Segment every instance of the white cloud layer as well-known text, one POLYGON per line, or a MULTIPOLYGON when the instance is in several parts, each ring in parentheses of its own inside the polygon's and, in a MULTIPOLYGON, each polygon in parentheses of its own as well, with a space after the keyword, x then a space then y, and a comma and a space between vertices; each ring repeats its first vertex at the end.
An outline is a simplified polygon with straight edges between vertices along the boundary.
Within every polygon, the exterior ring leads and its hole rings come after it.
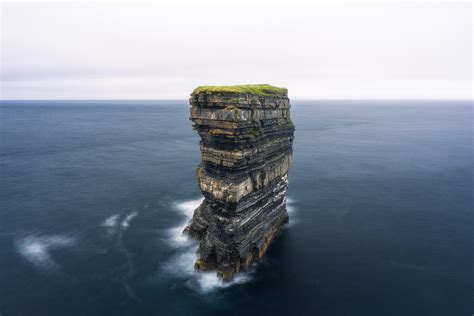
POLYGON ((472 4, 468 2, 359 2, 344 3, 340 2, 245 1, 101 2, 25 2, 3 1, 1 5, 1 99, 184 99, 197 85, 212 84, 265 83, 289 87, 291 98, 354 98, 467 99, 472 97, 472 4))

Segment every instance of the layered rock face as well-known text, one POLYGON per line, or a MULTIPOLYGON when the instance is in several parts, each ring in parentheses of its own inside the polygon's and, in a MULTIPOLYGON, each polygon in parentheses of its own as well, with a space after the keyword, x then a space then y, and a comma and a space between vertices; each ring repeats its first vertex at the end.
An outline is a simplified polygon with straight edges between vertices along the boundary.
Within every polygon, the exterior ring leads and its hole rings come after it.
POLYGON ((196 171, 198 184, 206 200, 195 210, 194 216, 184 231, 200 241, 197 261, 194 268, 201 270, 216 270, 218 275, 224 280, 231 280, 234 274, 246 269, 255 261, 261 258, 272 240, 284 224, 288 222, 288 214, 286 208, 286 194, 288 183, 288 174, 291 163, 294 128, 290 118, 290 104, 286 89, 265 85, 245 85, 224 87, 198 87, 190 96, 190 118, 201 139, 200 146, 202 161, 198 166, 196 171))

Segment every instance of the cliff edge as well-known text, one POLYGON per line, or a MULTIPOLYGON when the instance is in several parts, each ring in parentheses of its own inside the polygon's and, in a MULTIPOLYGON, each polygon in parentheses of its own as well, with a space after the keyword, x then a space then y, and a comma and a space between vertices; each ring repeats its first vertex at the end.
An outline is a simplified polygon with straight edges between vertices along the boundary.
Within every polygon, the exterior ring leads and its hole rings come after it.
POLYGON ((201 139, 200 146, 202 161, 196 169, 198 184, 205 198, 202 204, 195 210, 194 215, 184 232, 199 240, 198 259, 195 264, 195 268, 201 270, 216 270, 218 275, 225 281, 231 280, 234 274, 246 269, 263 256, 271 241, 288 220, 288 214, 286 208, 286 195, 288 183, 288 174, 291 163, 294 126, 290 118, 290 104, 287 94, 287 89, 274 87, 269 85, 241 85, 237 86, 204 86, 196 88, 192 93, 190 99, 190 118, 201 139))

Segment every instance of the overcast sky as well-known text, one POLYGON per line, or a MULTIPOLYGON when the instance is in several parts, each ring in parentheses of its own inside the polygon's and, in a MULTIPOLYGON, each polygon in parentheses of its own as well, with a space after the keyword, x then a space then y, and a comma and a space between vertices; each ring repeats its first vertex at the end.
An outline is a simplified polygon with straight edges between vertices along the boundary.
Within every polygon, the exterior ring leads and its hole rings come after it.
POLYGON ((472 5, 470 1, 456 3, 419 1, 398 3, 394 2, 327 2, 323 3, 287 1, 167 1, 117 3, 93 1, 85 2, 18 2, 1 0, 1 99, 186 99, 195 86, 249 83, 266 83, 287 87, 292 99, 330 98, 337 99, 357 98, 425 99, 472 98, 472 5))

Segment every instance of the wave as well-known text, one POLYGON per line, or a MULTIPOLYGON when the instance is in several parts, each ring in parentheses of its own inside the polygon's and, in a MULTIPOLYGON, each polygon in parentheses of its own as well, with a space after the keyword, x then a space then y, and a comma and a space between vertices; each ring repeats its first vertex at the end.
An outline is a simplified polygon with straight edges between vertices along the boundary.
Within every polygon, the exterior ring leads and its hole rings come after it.
POLYGON ((297 219, 295 218, 295 214, 296 208, 293 206, 294 200, 290 198, 287 198, 286 200, 286 204, 287 212, 289 216, 289 220, 288 227, 290 227, 297 223, 297 219))
POLYGON ((116 227, 118 223, 119 217, 121 215, 117 214, 114 214, 116 215, 113 215, 104 220, 102 226, 112 228, 112 227, 116 227))
POLYGON ((133 260, 133 255, 124 244, 123 240, 125 231, 129 228, 131 221, 138 215, 138 211, 133 211, 127 214, 115 214, 107 218, 103 221, 102 226, 106 228, 106 232, 108 236, 113 243, 115 250, 121 253, 125 259, 124 270, 118 277, 125 291, 130 298, 131 299, 138 303, 142 302, 141 298, 136 294, 130 282, 130 281, 136 273, 136 269, 133 260))
POLYGON ((138 214, 138 212, 134 211, 125 216, 119 214, 115 214, 107 218, 103 221, 102 226, 107 228, 110 232, 114 232, 117 228, 121 228, 124 230, 128 228, 130 223, 138 214))
POLYGON ((165 272, 175 277, 184 278, 188 287, 202 294, 206 294, 222 288, 227 288, 237 284, 245 283, 251 280, 254 269, 239 274, 230 282, 224 282, 218 278, 215 271, 211 272, 199 272, 194 269, 194 264, 197 258, 198 243, 183 233, 183 231, 192 217, 195 209, 201 204, 204 199, 200 198, 187 201, 175 203, 174 206, 184 217, 184 221, 178 226, 168 230, 167 242, 172 247, 178 249, 178 253, 173 256, 164 266, 165 272))
POLYGON ((186 216, 187 221, 189 221, 192 217, 196 208, 204 201, 203 197, 200 198, 182 202, 175 203, 175 206, 180 212, 186 216))
POLYGON ((175 227, 168 230, 168 235, 167 242, 171 247, 176 248, 187 247, 191 246, 196 243, 184 233, 183 235, 183 231, 188 224, 192 217, 196 208, 203 202, 204 198, 195 199, 183 202, 175 203, 174 204, 175 209, 179 211, 184 217, 184 221, 180 225, 175 227))
POLYGON ((130 222, 136 217, 138 213, 135 211, 133 212, 132 212, 125 217, 126 218, 122 220, 121 225, 122 228, 128 228, 130 222))
POLYGON ((171 260, 166 264, 164 268, 167 273, 175 277, 184 278, 186 286, 199 293, 206 294, 213 292, 217 290, 230 287, 239 284, 245 283, 251 280, 256 268, 253 268, 246 272, 241 273, 235 276, 231 282, 223 282, 217 275, 215 271, 206 272, 196 271, 194 268, 194 264, 197 258, 196 254, 198 247, 197 243, 193 243, 195 244, 171 258, 171 260))
MULTIPOLYGON (((183 234, 183 230, 187 226, 193 215, 194 211, 202 202, 205 198, 200 198, 187 201, 173 203, 174 208, 183 215, 184 220, 181 224, 168 230, 166 241, 170 247, 176 249, 177 253, 164 265, 164 271, 169 275, 178 278, 182 278, 187 286, 199 293, 204 294, 210 293, 220 289, 231 287, 238 284, 242 284, 251 281, 255 272, 256 267, 255 263, 248 271, 239 274, 230 282, 224 282, 217 276, 215 271, 207 272, 202 272, 194 270, 194 264, 197 258, 198 242, 183 234)), ((295 209, 292 205, 294 201, 288 198, 286 202, 288 212, 290 215, 290 226, 295 223, 294 216, 295 209)))
POLYGON ((39 268, 46 271, 59 268, 59 265, 51 258, 51 252, 53 249, 69 247, 75 243, 75 240, 69 237, 60 235, 44 236, 30 235, 16 240, 15 243, 16 248, 19 254, 23 257, 35 267, 39 268))

